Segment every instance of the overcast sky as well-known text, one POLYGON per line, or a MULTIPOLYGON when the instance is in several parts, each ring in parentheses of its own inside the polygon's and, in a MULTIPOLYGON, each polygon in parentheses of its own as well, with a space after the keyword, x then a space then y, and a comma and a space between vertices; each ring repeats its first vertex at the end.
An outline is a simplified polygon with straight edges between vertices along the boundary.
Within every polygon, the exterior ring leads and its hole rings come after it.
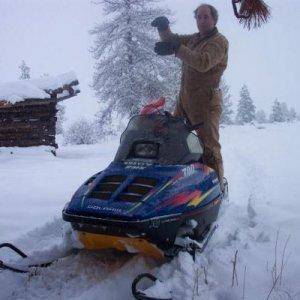
MULTIPOLYGON (((66 100, 68 123, 81 116, 92 117, 98 108, 93 90, 89 87, 93 71, 93 60, 88 50, 92 45, 93 41, 88 32, 96 22, 102 22, 101 7, 95 5, 89 0, 0 0, 0 82, 11 81, 18 79, 19 73, 18 67, 23 59, 31 68, 31 77, 39 77, 43 72, 52 75, 72 70, 77 73, 81 84, 82 93, 79 98, 66 100)), ((257 30, 249 31, 240 26, 234 17, 231 5, 231 0, 212 0, 204 2, 214 4, 219 11, 220 17, 218 27, 220 32, 228 38, 230 45, 229 64, 224 76, 227 82, 231 86, 232 100, 236 105, 242 84, 247 84, 251 95, 257 107, 265 109, 269 113, 272 102, 277 98, 296 108, 300 113, 300 101, 298 80, 300 67, 299 49, 300 43, 300 0, 265 0, 272 8, 272 19, 268 24, 257 30)), ((160 3, 173 10, 176 22, 173 28, 173 32, 184 33, 191 33, 196 31, 196 27, 192 12, 201 2, 197 0, 167 0, 160 3)))

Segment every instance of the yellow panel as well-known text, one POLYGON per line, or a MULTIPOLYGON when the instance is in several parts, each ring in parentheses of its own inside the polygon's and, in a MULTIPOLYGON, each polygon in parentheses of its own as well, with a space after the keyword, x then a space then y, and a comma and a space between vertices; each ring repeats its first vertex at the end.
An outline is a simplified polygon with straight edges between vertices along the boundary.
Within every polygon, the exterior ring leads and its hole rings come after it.
POLYGON ((122 251, 135 252, 131 250, 134 250, 140 253, 160 260, 164 259, 164 255, 163 251, 153 244, 144 239, 136 238, 123 237, 107 235, 90 233, 84 232, 78 232, 78 237, 80 241, 86 249, 92 250, 96 250, 112 248, 122 251))

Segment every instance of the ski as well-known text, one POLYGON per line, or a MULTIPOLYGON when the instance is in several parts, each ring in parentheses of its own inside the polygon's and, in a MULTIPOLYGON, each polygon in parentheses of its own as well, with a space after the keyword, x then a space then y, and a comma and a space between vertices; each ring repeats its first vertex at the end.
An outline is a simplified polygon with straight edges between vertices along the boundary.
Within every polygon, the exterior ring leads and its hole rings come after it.
MULTIPOLYGON (((48 267, 53 264, 57 260, 70 255, 70 253, 67 253, 63 256, 61 256, 53 259, 49 261, 44 261, 31 263, 27 263, 23 264, 20 266, 16 266, 15 264, 7 263, 0 259, 0 271, 7 270, 17 273, 29 273, 31 272, 31 268, 44 268, 48 267)), ((21 250, 12 244, 10 243, 3 243, 1 244, 0 245, 0 249, 3 248, 7 248, 14 252, 15 253, 23 259, 28 259, 26 260, 30 261, 30 257, 21 250)))
MULTIPOLYGON (((185 251, 192 255, 194 262, 196 258, 196 255, 204 252, 209 241, 212 237, 216 230, 218 226, 217 224, 212 224, 212 225, 203 238, 200 242, 187 237, 186 238, 178 237, 175 242, 173 249, 170 251, 168 251, 168 254, 173 253, 175 257, 179 252, 185 251)), ((134 280, 132 284, 132 293, 136 300, 172 300, 172 298, 159 298, 147 296, 144 292, 137 287, 140 283, 146 279, 151 280, 154 284, 158 279, 153 275, 149 273, 142 273, 137 276, 134 280)))

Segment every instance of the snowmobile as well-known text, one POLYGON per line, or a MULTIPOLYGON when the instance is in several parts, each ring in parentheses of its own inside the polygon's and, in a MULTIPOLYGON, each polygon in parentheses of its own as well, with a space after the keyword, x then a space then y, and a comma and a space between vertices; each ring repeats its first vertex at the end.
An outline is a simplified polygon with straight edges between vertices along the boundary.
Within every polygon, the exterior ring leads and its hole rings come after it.
MULTIPOLYGON (((217 173, 202 162, 203 147, 200 140, 193 131, 204 124, 191 126, 186 119, 175 117, 165 111, 158 110, 164 103, 164 99, 160 99, 151 103, 142 110, 141 114, 132 117, 121 136, 118 150, 113 161, 106 169, 92 176, 77 190, 70 202, 66 204, 62 214, 65 221, 70 222, 84 248, 94 250, 113 248, 121 251, 138 252, 164 261, 172 259, 180 251, 188 251, 195 257, 196 252, 202 252, 217 227, 215 223, 222 200, 227 196, 227 184, 225 180, 225 192, 221 191, 217 173)), ((132 285, 132 293, 136 299, 150 299, 141 291, 137 287, 140 281, 146 278, 153 280, 157 279, 153 275, 147 273, 137 276, 132 285)))
POLYGON ((195 127, 189 126, 183 119, 174 117, 166 111, 162 113, 149 113, 133 116, 127 126, 120 139, 120 145, 113 161, 106 169, 92 176, 77 190, 70 202, 66 204, 62 214, 64 220, 70 222, 84 248, 94 250, 110 248, 131 252, 139 252, 157 259, 172 258, 182 247, 182 238, 187 237, 197 241, 202 240, 212 223, 216 221, 223 195, 216 172, 201 162, 203 148, 199 139, 192 131, 195 127))
MULTIPOLYGON (((84 249, 93 250, 114 249, 147 255, 163 261, 170 260, 181 251, 187 251, 194 255, 197 251, 202 252, 216 229, 215 223, 222 200, 227 196, 227 185, 225 181, 225 192, 221 191, 217 173, 202 162, 203 147, 194 130, 204 124, 199 124, 192 126, 185 119, 172 116, 169 112, 160 110, 164 103, 163 97, 144 107, 140 114, 132 117, 120 139, 120 144, 114 159, 107 168, 92 176, 82 184, 62 211, 63 220, 70 223, 84 249)), ((132 291, 136 299, 147 299, 143 293, 137 289, 137 284, 144 278, 154 279, 153 275, 145 273, 138 276, 133 282, 132 291)), ((8 247, 23 257, 27 257, 25 253, 10 244, 3 244, 2 247, 8 247)), ((8 266, 0 262, 0 268, 23 272, 17 268, 8 266)), ((35 264, 34 267, 46 267, 52 263, 35 264)))

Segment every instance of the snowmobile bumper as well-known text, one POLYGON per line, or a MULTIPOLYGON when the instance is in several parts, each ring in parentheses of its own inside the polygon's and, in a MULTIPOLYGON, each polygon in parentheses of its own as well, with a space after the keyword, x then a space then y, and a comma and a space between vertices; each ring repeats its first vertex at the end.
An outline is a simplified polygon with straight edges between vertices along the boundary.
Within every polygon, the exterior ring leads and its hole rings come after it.
POLYGON ((187 214, 182 214, 170 215, 141 220, 127 220, 72 214, 65 209, 62 214, 64 220, 71 223, 72 227, 78 234, 78 239, 86 249, 96 250, 112 248, 123 251, 132 252, 139 252, 147 256, 153 257, 157 259, 162 259, 167 256, 173 256, 168 252, 172 249, 180 227, 184 224, 186 220, 193 219, 197 220, 199 225, 203 229, 216 220, 221 200, 218 198, 199 210, 194 210, 187 214))
POLYGON ((130 253, 140 253, 147 256, 150 256, 158 260, 164 260, 164 252, 155 245, 144 239, 138 238, 134 238, 115 236, 82 232, 78 231, 78 238, 85 248, 89 250, 114 249, 121 251, 126 251, 130 253))
POLYGON ((90 216, 86 216, 68 213, 64 210, 62 214, 64 221, 70 222, 73 229, 79 233, 85 233, 80 235, 81 242, 89 249, 118 248, 125 248, 119 245, 116 248, 116 244, 130 245, 137 250, 141 249, 141 253, 145 249, 149 249, 154 247, 163 251, 173 245, 179 228, 183 221, 182 218, 182 214, 165 216, 142 220, 125 220, 90 216), (104 240, 103 236, 108 236, 108 238, 104 240), (101 246, 101 242, 103 242, 104 247, 101 246), (153 245, 159 245, 159 248, 155 246, 153 245), (96 242, 92 242, 94 238, 96 242))

